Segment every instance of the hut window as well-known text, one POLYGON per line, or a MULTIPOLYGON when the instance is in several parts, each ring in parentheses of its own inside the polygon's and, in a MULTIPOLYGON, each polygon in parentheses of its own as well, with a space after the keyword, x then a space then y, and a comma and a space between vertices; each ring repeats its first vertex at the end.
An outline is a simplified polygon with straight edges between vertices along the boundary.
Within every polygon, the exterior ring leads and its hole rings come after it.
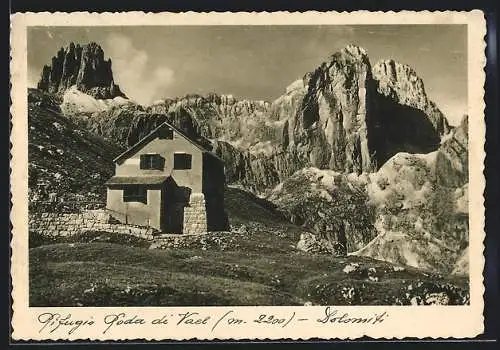
POLYGON ((173 139, 173 131, 171 128, 165 127, 161 129, 160 128, 159 134, 159 138, 162 139, 173 139))
POLYGON ((140 169, 151 169, 162 170, 164 165, 163 158, 158 154, 145 154, 140 156, 140 169))
POLYGON ((128 186, 124 188, 123 193, 123 201, 126 202, 141 202, 146 204, 147 202, 147 188, 143 186, 135 185, 131 186, 128 186))
POLYGON ((175 153, 174 156, 174 169, 182 170, 183 169, 191 169, 192 165, 192 156, 191 154, 181 153, 175 153))

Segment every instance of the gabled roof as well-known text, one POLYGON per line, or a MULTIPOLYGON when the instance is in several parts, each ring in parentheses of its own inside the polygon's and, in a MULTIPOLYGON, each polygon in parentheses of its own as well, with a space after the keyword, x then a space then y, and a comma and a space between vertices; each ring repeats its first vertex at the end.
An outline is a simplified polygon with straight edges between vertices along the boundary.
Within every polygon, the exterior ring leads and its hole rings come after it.
POLYGON ((209 154, 222 161, 222 159, 202 146, 198 143, 190 138, 186 135, 180 130, 176 127, 169 123, 170 122, 165 121, 152 131, 151 133, 144 137, 135 144, 125 151, 116 157, 113 161, 115 162, 120 162, 125 159, 138 150, 138 149, 152 140, 157 136, 159 130, 166 126, 170 128, 200 150, 201 152, 209 154))

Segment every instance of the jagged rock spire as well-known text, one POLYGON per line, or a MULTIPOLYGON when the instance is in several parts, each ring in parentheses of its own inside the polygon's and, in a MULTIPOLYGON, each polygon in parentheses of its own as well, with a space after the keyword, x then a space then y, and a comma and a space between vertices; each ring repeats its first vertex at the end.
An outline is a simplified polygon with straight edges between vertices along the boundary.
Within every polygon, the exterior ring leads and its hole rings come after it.
POLYGON ((72 86, 75 85, 79 90, 99 99, 104 99, 113 98, 119 96, 125 97, 118 85, 115 85, 113 77, 111 59, 106 60, 104 57, 104 52, 101 46, 94 42, 81 46, 72 42, 66 47, 60 49, 51 61, 51 65, 45 65, 42 70, 40 81, 38 83, 38 88, 51 93, 63 93, 72 86))

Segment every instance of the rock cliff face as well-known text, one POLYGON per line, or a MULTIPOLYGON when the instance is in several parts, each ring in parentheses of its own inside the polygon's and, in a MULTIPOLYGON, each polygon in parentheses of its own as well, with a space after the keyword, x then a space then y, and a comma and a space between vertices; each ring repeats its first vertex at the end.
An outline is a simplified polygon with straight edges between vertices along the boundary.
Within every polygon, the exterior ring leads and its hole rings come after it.
MULTIPOLYGON (((273 123, 269 121, 268 114, 270 103, 263 101, 239 100, 230 95, 209 94, 205 96, 197 95, 188 95, 182 98, 159 101, 146 109, 149 113, 158 114, 182 114, 190 118, 198 133, 209 139, 227 141, 242 149, 247 149, 254 153, 265 152, 266 141, 276 141, 276 136, 273 131, 273 123)), ((269 152, 274 151, 273 147, 269 152)))
POLYGON ((45 65, 42 70, 40 81, 38 83, 38 89, 52 93, 63 93, 75 84, 77 89, 90 95, 98 99, 110 99, 118 96, 125 97, 118 86, 114 84, 113 75, 111 65, 111 59, 105 60, 103 49, 96 42, 92 42, 82 46, 71 43, 65 48, 61 48, 52 59, 51 65, 45 65))
POLYGON ((363 49, 355 46, 349 46, 332 56, 305 79, 308 86, 299 111, 290 121, 289 148, 295 148, 302 152, 309 153, 309 158, 312 165, 319 168, 326 168, 348 172, 370 171, 373 167, 373 150, 369 142, 369 115, 373 82, 371 78, 371 67, 368 57, 363 49))
POLYGON ((397 152, 426 153, 437 150, 442 136, 448 133, 451 129, 446 119, 435 103, 428 99, 422 80, 411 67, 396 62, 392 60, 382 60, 372 68, 376 89, 373 100, 374 106, 371 141, 377 153, 377 161, 380 166, 397 152))
MULTIPOLYGON (((422 81, 411 68, 390 60, 379 61, 373 68, 365 50, 351 44, 333 55, 311 72, 287 86, 284 94, 272 102, 237 99, 231 95, 188 95, 180 98, 160 100, 147 107, 128 104, 117 105, 92 113, 86 113, 83 119, 90 130, 124 146, 130 146, 164 120, 170 120, 193 138, 202 140, 227 162, 228 181, 259 191, 271 188, 301 168, 309 166, 346 173, 358 173, 375 171, 398 152, 425 153, 434 151, 439 147, 441 138, 451 130, 445 118, 433 102, 428 99, 422 81)), ((52 67, 45 67, 39 86, 43 91, 60 92, 75 84, 82 91, 107 97, 122 93, 113 83, 110 61, 104 61, 102 49, 95 43, 83 47, 71 45, 54 56, 52 67)))
POLYGON ((439 146, 441 137, 451 129, 442 113, 427 96, 422 81, 411 68, 393 61, 381 61, 372 68, 367 53, 361 47, 349 46, 330 57, 315 70, 289 85, 284 94, 271 103, 263 101, 239 100, 230 95, 191 95, 176 99, 161 100, 144 109, 145 113, 156 115, 169 115, 168 119, 179 122, 181 128, 186 128, 189 134, 211 140, 216 153, 225 160, 228 171, 228 181, 237 182, 256 191, 272 187, 303 167, 308 166, 348 173, 353 172, 357 173, 375 171, 397 152, 426 153, 436 150, 439 146))
POLYGON ((392 60, 380 60, 373 68, 373 76, 378 82, 377 90, 381 95, 385 96, 398 103, 424 112, 431 123, 435 131, 440 135, 444 135, 450 131, 450 127, 446 119, 443 114, 434 103, 428 99, 422 80, 412 68, 407 65, 402 64, 392 60))
POLYGON ((344 174, 329 170, 322 170, 317 168, 309 167, 297 171, 269 192, 267 199, 276 205, 287 217, 293 223, 304 227, 315 234, 318 239, 328 242, 334 249, 326 249, 335 255, 344 255, 349 252, 353 252, 363 247, 373 239, 377 233, 374 226, 375 218, 375 210, 368 203, 369 198, 363 183, 351 181, 344 174))
POLYGON ((284 121, 285 147, 289 150, 295 150, 309 159, 309 163, 314 166, 344 172, 369 172, 375 170, 397 152, 415 152, 426 153, 438 148, 441 136, 449 132, 450 128, 445 118, 433 102, 428 99, 422 81, 410 67, 391 61, 381 61, 372 68, 365 50, 355 46, 348 46, 333 55, 313 72, 305 75, 303 81, 292 84, 285 95, 274 102, 271 115, 284 121))
POLYGON ((376 225, 379 235, 369 244, 355 254, 427 269, 435 269, 448 273, 453 272, 462 273, 466 267, 468 254, 464 253, 468 245, 469 236, 468 217, 468 150, 467 117, 464 118, 461 124, 444 137, 439 148, 435 151, 427 154, 398 153, 389 160, 375 173, 369 175, 366 182, 366 189, 370 199, 369 204, 376 208, 376 225))
POLYGON ((332 244, 338 246, 337 253, 347 253, 446 273, 467 274, 467 250, 469 236, 468 219, 468 138, 467 117, 464 117, 461 124, 443 137, 437 150, 424 154, 401 152, 394 155, 375 172, 359 174, 352 173, 348 174, 314 168, 304 168, 296 172, 269 192, 267 198, 285 212, 293 223, 302 225, 319 239, 318 243, 324 242, 327 252, 332 244))
POLYGON ((439 149, 441 154, 442 164, 446 164, 447 171, 440 176, 440 183, 450 186, 462 186, 468 182, 468 117, 466 114, 462 119, 460 125, 455 128, 442 139, 439 149))

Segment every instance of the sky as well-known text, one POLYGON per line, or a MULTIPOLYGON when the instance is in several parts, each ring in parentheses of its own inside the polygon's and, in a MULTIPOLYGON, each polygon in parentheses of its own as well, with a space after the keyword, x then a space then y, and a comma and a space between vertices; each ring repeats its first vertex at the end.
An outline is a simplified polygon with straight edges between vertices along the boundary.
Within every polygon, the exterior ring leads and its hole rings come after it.
POLYGON ((182 96, 189 93, 207 93, 232 94, 236 97, 271 101, 283 94, 288 85, 314 69, 335 52, 352 43, 366 49, 372 65, 381 59, 391 58, 411 66, 423 80, 428 95, 446 115, 451 124, 458 124, 463 114, 467 113, 467 30, 465 25, 426 25, 367 25, 237 26, 172 26, 52 27, 32 27, 28 29, 28 85, 34 87, 39 79, 43 64, 49 64, 60 47, 65 47, 71 42, 83 44, 94 41, 101 45, 107 58, 111 58, 114 80, 128 97, 142 104, 147 104, 162 98, 182 96))

